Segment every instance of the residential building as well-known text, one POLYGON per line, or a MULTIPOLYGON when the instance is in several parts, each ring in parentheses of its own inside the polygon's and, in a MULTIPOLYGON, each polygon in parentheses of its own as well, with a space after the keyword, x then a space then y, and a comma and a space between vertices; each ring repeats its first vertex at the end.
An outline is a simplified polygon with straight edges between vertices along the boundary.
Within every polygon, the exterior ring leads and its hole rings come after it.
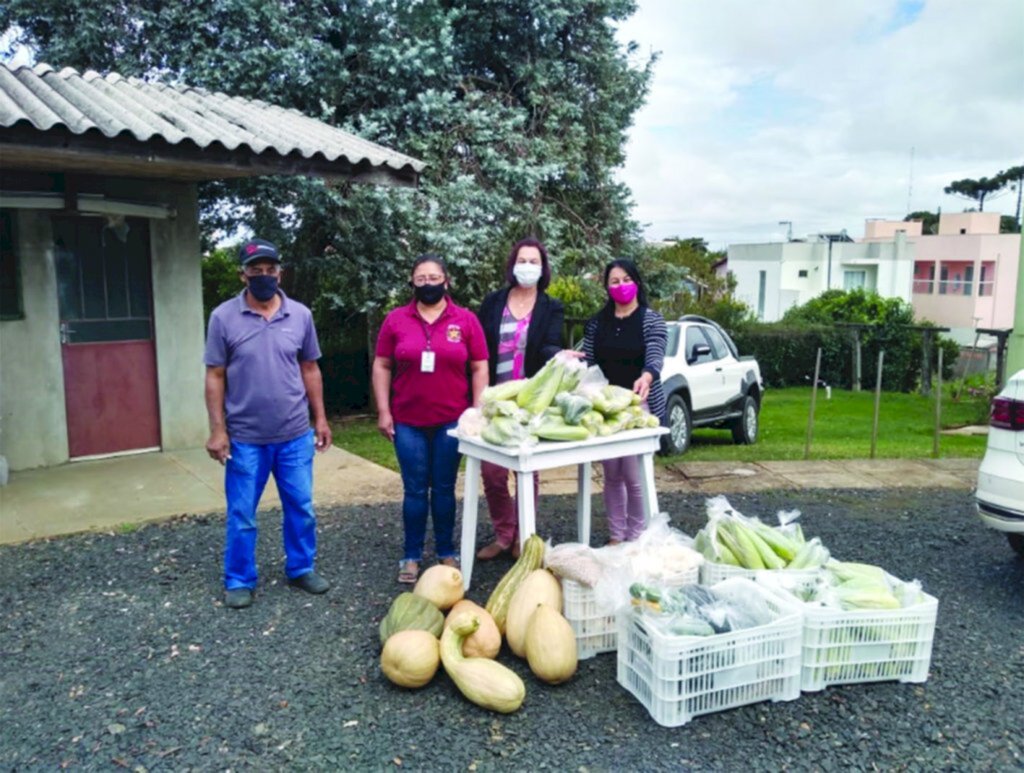
POLYGON ((864 288, 888 297, 899 297, 910 303, 913 268, 913 246, 903 232, 895 232, 887 241, 855 242, 843 233, 836 234, 817 234, 802 240, 754 244, 735 244, 728 247, 728 269, 737 279, 736 296, 754 310, 759 319, 768 322, 778 321, 790 307, 804 304, 828 289, 845 289, 864 288))
POLYGON ((882 243, 897 229, 906 228, 908 241, 913 245, 914 264, 911 298, 916 317, 950 329, 949 335, 964 345, 972 345, 979 339, 975 329, 1007 329, 1013 327, 1017 279, 1020 261, 1020 234, 999 234, 1000 214, 986 212, 940 213, 937 235, 921 234, 921 222, 883 221, 868 221, 865 232, 865 242, 882 243))

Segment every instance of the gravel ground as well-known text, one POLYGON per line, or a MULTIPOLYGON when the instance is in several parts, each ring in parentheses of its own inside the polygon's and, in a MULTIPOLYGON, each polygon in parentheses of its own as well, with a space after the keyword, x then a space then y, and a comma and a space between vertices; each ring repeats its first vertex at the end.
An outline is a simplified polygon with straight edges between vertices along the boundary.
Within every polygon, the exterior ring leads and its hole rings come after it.
MULTIPOLYGON (((1 767, 18 771, 56 768, 158 770, 254 769, 649 770, 689 768, 703 770, 1003 770, 1024 768, 1021 732, 1024 698, 1024 561, 1017 559, 1002 536, 979 526, 967 491, 905 490, 768 492, 730 496, 736 510, 766 517, 783 508, 802 510, 805 534, 819 535, 838 557, 877 563, 903 578, 917 578, 941 603, 930 677, 924 685, 881 683, 829 688, 791 702, 758 704, 700 717, 681 728, 662 729, 616 681, 614 653, 583 661, 573 681, 557 688, 541 685, 505 650, 500 657, 527 682, 527 702, 514 716, 489 713, 466 702, 442 672, 422 691, 395 689, 379 672, 377 623, 400 588, 395 581, 400 534, 399 505, 344 507, 321 512, 320 568, 336 586, 324 597, 310 597, 283 584, 276 514, 267 516, 259 553, 264 578, 253 608, 229 611, 220 605, 221 519, 188 518, 127 533, 83 535, 0 549, 1 767)), ((544 498, 539 521, 557 543, 574 538, 575 506, 568 497, 544 498)), ((703 521, 703 498, 685 493, 658 497, 678 528, 693 534, 703 521)), ((509 563, 478 563, 470 596, 481 603, 509 563)), ((598 497, 594 540, 605 537, 598 497)))

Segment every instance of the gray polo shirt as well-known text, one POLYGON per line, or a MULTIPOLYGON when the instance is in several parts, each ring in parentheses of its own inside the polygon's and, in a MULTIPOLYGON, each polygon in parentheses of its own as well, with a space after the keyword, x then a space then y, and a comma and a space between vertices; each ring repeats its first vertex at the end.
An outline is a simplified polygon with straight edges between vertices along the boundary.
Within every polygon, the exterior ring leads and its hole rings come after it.
POLYGON ((310 427, 308 399, 298 363, 320 359, 321 354, 310 310, 302 304, 286 297, 280 290, 281 306, 269 321, 247 306, 244 289, 239 295, 219 305, 210 316, 204 360, 207 366, 226 367, 226 391, 225 406, 227 429, 231 439, 247 443, 265 444, 289 441, 306 433, 310 427))

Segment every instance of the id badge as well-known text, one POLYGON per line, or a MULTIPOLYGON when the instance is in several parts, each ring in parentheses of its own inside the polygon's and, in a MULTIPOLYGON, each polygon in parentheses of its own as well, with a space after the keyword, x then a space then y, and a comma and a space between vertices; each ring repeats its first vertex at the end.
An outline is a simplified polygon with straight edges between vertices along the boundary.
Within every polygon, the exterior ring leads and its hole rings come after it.
POLYGON ((432 351, 423 351, 421 357, 421 372, 428 373, 434 372, 435 366, 435 353, 432 351))

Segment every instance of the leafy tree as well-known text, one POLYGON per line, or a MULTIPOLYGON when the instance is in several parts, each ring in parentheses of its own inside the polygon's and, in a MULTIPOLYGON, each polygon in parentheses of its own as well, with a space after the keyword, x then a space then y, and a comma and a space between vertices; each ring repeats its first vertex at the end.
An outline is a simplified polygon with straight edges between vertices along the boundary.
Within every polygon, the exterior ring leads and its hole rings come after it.
POLYGON ((1024 193, 1024 165, 1016 166, 1000 172, 999 176, 1010 189, 1017 191, 1017 203, 1014 212, 1014 218, 1016 222, 1016 230, 1008 230, 1001 225, 1001 233, 1017 233, 1021 232, 1022 219, 1022 193, 1024 193))
POLYGON ((749 308, 734 297, 736 282, 732 275, 720 276, 715 268, 726 256, 725 251, 710 251, 705 240, 701 238, 675 239, 673 245, 650 248, 648 261, 655 266, 661 266, 661 290, 655 305, 669 318, 688 313, 698 314, 712 318, 730 330, 734 330, 753 320, 754 316, 749 308))
MULTIPOLYGON (((976 180, 969 178, 961 180, 954 180, 943 188, 946 193, 978 203, 978 212, 985 212, 985 199, 992 198, 1000 191, 1010 185, 1015 185, 1020 190, 1021 181, 1024 177, 1024 167, 1011 167, 991 177, 981 177, 976 180)), ((1020 198, 1018 195, 1016 215, 1020 210, 1020 198)))
POLYGON ((637 57, 635 46, 623 46, 615 39, 615 25, 635 12, 635 0, 419 0, 319 0, 315 2, 244 0, 168 3, 158 0, 96 0, 70 4, 57 0, 10 0, 0 7, 0 26, 17 26, 42 62, 182 83, 283 105, 426 161, 418 190, 371 187, 298 178, 262 178, 210 182, 200 186, 201 234, 207 249, 221 235, 245 227, 280 244, 292 266, 293 293, 313 307, 320 323, 349 324, 353 314, 368 314, 371 336, 383 311, 408 297, 407 279, 412 257, 428 250, 447 257, 457 300, 472 306, 502 281, 501 267, 510 244, 529 233, 546 241, 557 276, 593 273, 614 255, 637 253, 640 244, 628 189, 612 177, 624 158, 625 133, 646 96, 654 58, 637 57))
POLYGON ((922 221, 922 234, 927 235, 933 235, 938 233, 938 228, 939 214, 927 211, 916 211, 908 214, 904 219, 904 223, 916 220, 922 221))
POLYGON ((212 310, 223 301, 240 292, 242 288, 236 249, 216 249, 203 257, 201 267, 202 274, 204 319, 208 319, 212 310))
POLYGON ((636 248, 638 228, 630 216, 630 194, 611 174, 623 160, 625 133, 646 95, 653 59, 634 64, 635 50, 617 43, 613 25, 635 12, 633 0, 487 0, 426 0, 414 3, 373 0, 267 3, 260 0, 210 0, 204 3, 104 0, 69 5, 58 0, 9 0, 0 11, 0 25, 17 25, 44 62, 186 83, 284 105, 427 161, 419 191, 331 185, 318 180, 264 179, 213 182, 202 187, 203 233, 207 240, 243 225, 280 242, 307 277, 297 284, 313 289, 326 285, 326 296, 348 309, 381 310, 403 293, 409 259, 418 252, 435 251, 448 257, 462 301, 475 302, 500 278, 500 264, 511 241, 531 232, 547 241, 558 270, 575 274, 636 248))
MULTIPOLYGON (((898 298, 884 298, 875 292, 858 289, 848 291, 833 289, 825 292, 803 305, 790 308, 783 317, 781 325, 842 327, 843 323, 863 325, 859 333, 862 347, 862 383, 873 384, 876 378, 878 350, 885 350, 883 369, 883 389, 895 391, 912 391, 920 382, 920 366, 922 346, 922 334, 908 326, 929 326, 928 322, 915 322, 912 305, 898 298)), ((951 373, 955 358, 946 358, 944 372, 951 373)), ((938 346, 947 347, 946 340, 936 335, 938 346)), ((933 366, 937 355, 933 347, 933 366)), ((958 349, 954 341, 949 348, 958 349)), ((830 363, 827 367, 836 368, 835 363, 830 363)))

